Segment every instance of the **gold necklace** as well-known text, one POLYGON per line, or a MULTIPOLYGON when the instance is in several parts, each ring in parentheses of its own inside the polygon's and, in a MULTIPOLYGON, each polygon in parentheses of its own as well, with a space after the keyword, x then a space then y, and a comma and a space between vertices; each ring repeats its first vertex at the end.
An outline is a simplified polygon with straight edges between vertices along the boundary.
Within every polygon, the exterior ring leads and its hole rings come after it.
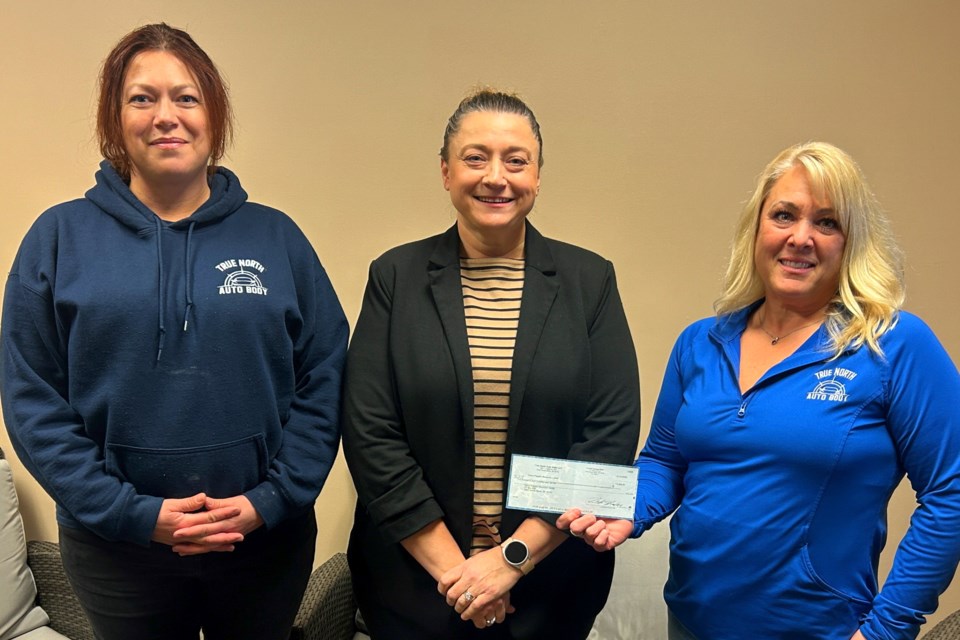
POLYGON ((775 336, 765 329, 763 325, 763 320, 761 320, 758 326, 766 335, 772 338, 771 343, 772 347, 776 345, 784 338, 803 329, 823 322, 823 319, 821 319, 804 325, 779 336, 775 336))

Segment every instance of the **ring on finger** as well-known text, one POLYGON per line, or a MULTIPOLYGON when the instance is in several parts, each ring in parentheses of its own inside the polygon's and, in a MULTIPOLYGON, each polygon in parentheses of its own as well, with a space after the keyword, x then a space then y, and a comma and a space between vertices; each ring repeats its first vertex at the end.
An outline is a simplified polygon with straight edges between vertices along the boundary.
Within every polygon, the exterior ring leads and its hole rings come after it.
POLYGON ((487 626, 492 626, 496 621, 496 617, 494 616, 489 618, 485 621, 487 626))
POLYGON ((571 534, 575 537, 579 538, 583 538, 584 533, 582 532, 578 533, 571 530, 571 534))
POLYGON ((469 590, 464 592, 463 596, 464 600, 468 603, 469 603, 476 598, 475 597, 471 592, 470 594, 469 590))

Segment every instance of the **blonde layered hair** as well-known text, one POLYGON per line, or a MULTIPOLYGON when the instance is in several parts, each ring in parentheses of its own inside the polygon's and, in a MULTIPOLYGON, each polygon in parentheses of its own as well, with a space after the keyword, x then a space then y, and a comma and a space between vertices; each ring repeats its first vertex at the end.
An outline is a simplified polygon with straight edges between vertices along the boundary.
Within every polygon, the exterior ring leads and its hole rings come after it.
POLYGON ((719 316, 743 309, 764 297, 764 285, 757 272, 754 255, 761 211, 775 183, 792 167, 801 166, 806 170, 812 191, 820 198, 827 198, 832 204, 845 239, 845 246, 840 268, 839 289, 829 305, 826 324, 833 345, 833 357, 866 344, 873 352, 882 355, 878 339, 895 325, 898 312, 904 300, 903 274, 901 253, 893 237, 889 222, 866 183, 859 167, 849 155, 835 146, 820 142, 811 142, 793 146, 780 153, 761 173, 756 189, 744 208, 737 222, 730 260, 724 279, 724 291, 713 307, 719 316))

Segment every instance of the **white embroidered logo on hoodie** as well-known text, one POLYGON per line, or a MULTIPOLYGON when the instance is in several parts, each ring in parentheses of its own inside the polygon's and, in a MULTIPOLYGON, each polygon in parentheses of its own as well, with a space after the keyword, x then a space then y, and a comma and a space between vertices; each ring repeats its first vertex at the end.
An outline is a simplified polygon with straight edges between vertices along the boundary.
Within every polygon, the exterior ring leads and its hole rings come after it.
POLYGON ((248 259, 230 259, 216 265, 216 269, 227 274, 224 281, 223 285, 218 286, 218 293, 222 295, 239 294, 267 295, 268 290, 262 283, 258 274, 262 274, 265 270, 264 266, 256 260, 248 259))

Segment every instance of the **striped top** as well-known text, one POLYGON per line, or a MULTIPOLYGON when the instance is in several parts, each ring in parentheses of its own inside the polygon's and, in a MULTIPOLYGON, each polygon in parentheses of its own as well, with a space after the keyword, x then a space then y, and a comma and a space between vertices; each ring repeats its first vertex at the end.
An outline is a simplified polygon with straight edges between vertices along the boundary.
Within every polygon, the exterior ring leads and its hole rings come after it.
POLYGON ((472 555, 501 543, 500 525, 504 492, 504 473, 512 363, 520 313, 524 276, 524 260, 504 258, 460 258, 460 270, 468 341, 471 357, 474 388, 474 430, 475 452, 472 555))

